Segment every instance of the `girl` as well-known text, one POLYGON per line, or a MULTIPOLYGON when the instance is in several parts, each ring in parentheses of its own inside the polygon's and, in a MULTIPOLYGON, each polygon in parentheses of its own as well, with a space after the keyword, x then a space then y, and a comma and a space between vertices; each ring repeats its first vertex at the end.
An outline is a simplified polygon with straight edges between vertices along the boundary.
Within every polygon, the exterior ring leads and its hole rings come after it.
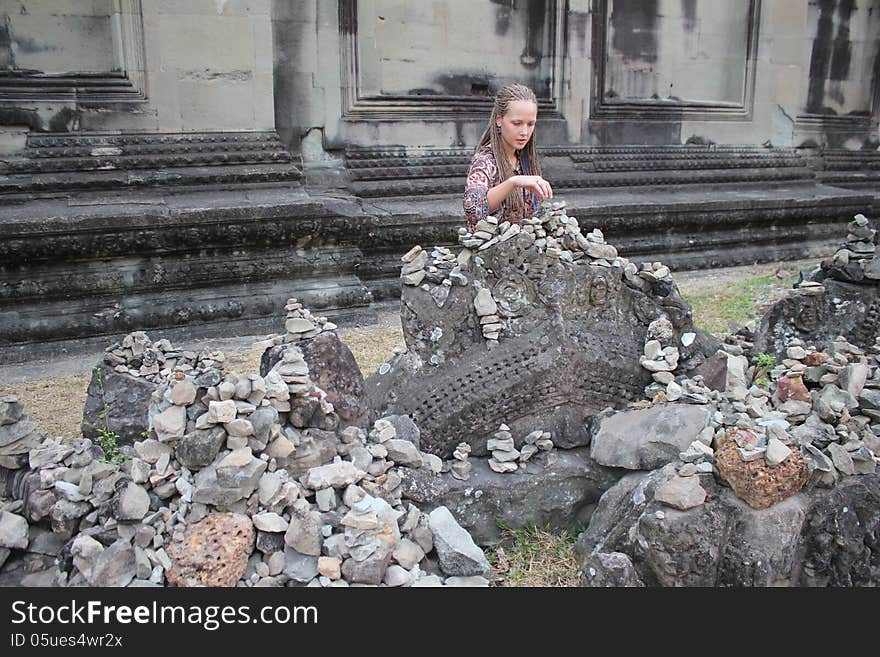
POLYGON ((474 230, 476 223, 490 214, 503 221, 520 224, 523 219, 535 213, 541 200, 552 198, 553 194, 551 186, 542 176, 534 138, 534 131, 537 114, 537 101, 533 90, 521 84, 511 84, 498 91, 488 125, 476 150, 468 173, 463 204, 469 230, 474 230))

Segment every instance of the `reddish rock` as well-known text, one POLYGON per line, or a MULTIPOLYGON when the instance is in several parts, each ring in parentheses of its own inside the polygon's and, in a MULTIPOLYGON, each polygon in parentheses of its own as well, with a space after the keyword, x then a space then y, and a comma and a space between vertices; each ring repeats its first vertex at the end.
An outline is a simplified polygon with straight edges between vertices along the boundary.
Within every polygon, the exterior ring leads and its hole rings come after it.
POLYGON ((827 356, 822 352, 814 352, 807 355, 802 361, 805 365, 810 366, 817 366, 822 364, 827 360, 827 356))
POLYGON ((251 520, 246 515, 231 513, 214 513, 187 528, 182 541, 171 543, 166 550, 173 563, 171 569, 166 572, 167 583, 171 586, 185 587, 196 586, 219 587, 234 587, 245 571, 249 557, 253 550, 255 535, 251 520))
POLYGON ((785 402, 791 400, 810 402, 811 396, 801 377, 799 376, 794 377, 784 376, 777 381, 777 396, 780 402, 785 402))
POLYGON ((799 449, 793 450, 792 455, 777 467, 768 466, 763 458, 748 462, 743 461, 740 456, 734 430, 730 430, 719 442, 715 455, 717 468, 721 476, 730 486, 736 496, 755 509, 765 509, 797 493, 804 485, 809 477, 809 469, 799 449))

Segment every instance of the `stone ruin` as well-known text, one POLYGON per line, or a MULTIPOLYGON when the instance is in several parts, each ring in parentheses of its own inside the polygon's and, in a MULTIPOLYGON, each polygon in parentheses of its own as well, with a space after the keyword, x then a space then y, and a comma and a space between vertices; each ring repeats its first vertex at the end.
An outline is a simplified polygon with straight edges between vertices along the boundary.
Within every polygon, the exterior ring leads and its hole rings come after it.
MULTIPOLYGON (((499 524, 517 527, 528 523, 583 530, 576 544, 585 586, 696 585, 876 585, 880 491, 876 463, 880 448, 880 342, 859 334, 858 304, 834 285, 859 285, 865 309, 877 302, 873 278, 852 279, 873 270, 866 245, 849 244, 769 312, 759 328, 716 339, 698 330, 665 265, 628 263, 596 230, 586 234, 557 202, 520 227, 489 220, 460 235, 461 251, 414 248, 403 257, 401 314, 407 348, 364 381, 352 355, 334 333, 335 326, 290 300, 284 333, 266 337, 259 375, 228 372, 222 353, 190 352, 136 332, 110 348, 92 374, 81 439, 45 438, 13 397, 0 403, 0 490, 7 496, 0 512, 0 583, 25 585, 196 586, 488 585, 491 567, 479 547, 499 539, 499 524), (805 335, 791 310, 804 301, 828 309, 805 335), (102 438, 115 431, 122 439, 122 448, 102 450, 102 438)), ((849 242, 875 241, 860 217, 850 225, 849 242)))

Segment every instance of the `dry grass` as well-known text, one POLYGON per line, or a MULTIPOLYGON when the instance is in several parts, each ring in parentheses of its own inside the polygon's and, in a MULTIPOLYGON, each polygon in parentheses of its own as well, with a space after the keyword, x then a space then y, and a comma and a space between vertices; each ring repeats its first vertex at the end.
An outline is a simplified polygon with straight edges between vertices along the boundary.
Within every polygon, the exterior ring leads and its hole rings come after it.
POLYGON ((14 395, 25 404, 27 414, 39 423, 40 431, 51 436, 68 436, 79 435, 83 408, 86 398, 86 392, 90 378, 90 372, 81 375, 29 381, 9 386, 0 387, 0 396, 14 395))
POLYGON ((683 297, 692 306, 694 325, 706 331, 714 334, 729 332, 753 319, 760 319, 769 307, 787 293, 794 281, 794 277, 782 280, 772 275, 754 277, 721 285, 691 293, 683 292, 683 297))
POLYGON ((342 330, 338 332, 340 339, 350 348, 365 378, 376 371, 380 365, 392 358, 394 347, 405 348, 405 344, 401 328, 374 328, 367 327, 361 328, 342 330))
POLYGON ((531 526, 514 530, 502 526, 502 538, 499 544, 489 549, 488 556, 493 567, 492 585, 502 587, 576 587, 580 585, 580 570, 574 551, 576 536, 570 532, 564 530, 560 533, 531 526))

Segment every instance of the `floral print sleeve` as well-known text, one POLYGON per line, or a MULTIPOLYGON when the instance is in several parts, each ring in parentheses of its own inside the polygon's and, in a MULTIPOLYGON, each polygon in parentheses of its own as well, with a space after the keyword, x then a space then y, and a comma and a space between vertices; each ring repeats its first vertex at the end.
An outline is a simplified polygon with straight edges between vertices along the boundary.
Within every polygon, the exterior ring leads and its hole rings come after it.
POLYGON ((497 181, 497 167, 490 148, 484 147, 474 155, 467 177, 463 205, 469 231, 474 229, 477 222, 489 215, 488 191, 497 181))

